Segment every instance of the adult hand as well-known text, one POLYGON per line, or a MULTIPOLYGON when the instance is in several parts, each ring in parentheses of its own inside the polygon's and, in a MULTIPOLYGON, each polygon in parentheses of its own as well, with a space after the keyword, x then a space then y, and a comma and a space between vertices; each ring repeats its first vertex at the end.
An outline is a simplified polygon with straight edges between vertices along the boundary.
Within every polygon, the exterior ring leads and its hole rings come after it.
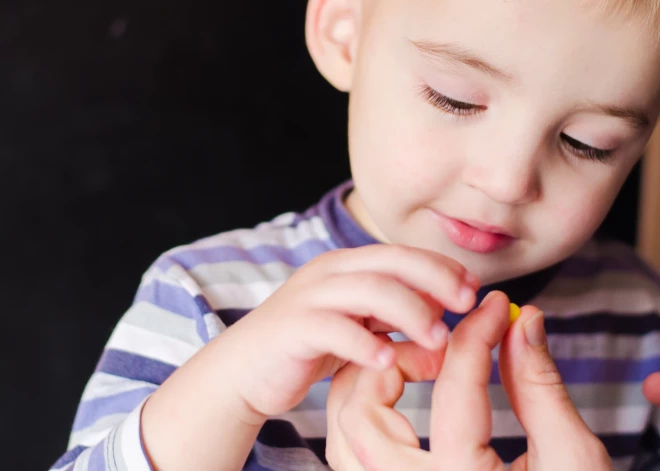
POLYGON ((463 471, 499 471, 507 468, 489 444, 491 437, 491 410, 487 390, 492 363, 491 350, 500 342, 500 375, 513 409, 528 437, 528 450, 511 465, 511 471, 570 470, 612 470, 612 463, 602 443, 588 428, 573 405, 547 349, 542 313, 534 307, 524 307, 520 318, 509 328, 507 297, 501 293, 493 293, 455 329, 445 352, 428 352, 410 343, 394 344, 398 351, 396 366, 384 371, 363 368, 350 364, 337 373, 332 383, 328 400, 328 430, 327 457, 332 468, 339 471, 388 470, 414 469, 419 470, 449 469, 463 471), (422 451, 411 424, 392 407, 403 393, 404 380, 418 381, 432 377, 439 372, 434 389, 431 419, 430 452, 422 451))

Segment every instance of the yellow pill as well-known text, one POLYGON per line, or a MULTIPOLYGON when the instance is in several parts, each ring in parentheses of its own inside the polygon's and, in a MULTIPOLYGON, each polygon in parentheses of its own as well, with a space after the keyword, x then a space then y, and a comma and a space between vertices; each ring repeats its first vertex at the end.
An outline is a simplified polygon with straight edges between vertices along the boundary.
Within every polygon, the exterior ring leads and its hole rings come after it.
POLYGON ((516 321, 520 316, 521 312, 520 308, 515 304, 514 303, 510 303, 510 322, 512 323, 516 321))

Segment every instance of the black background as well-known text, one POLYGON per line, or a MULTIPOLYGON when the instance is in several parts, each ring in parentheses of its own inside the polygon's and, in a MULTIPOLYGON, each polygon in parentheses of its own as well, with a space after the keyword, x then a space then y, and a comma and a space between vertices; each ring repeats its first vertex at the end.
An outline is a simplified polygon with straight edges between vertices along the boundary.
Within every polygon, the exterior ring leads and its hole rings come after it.
MULTIPOLYGON (((304 46, 304 0, 242 2, 163 0, 46 2, 5 0, 0 5, 0 261, 2 387, 0 391, 0 461, 4 470, 45 470, 63 453, 79 396, 116 321, 129 305, 143 271, 164 250, 222 230, 250 226, 288 210, 302 210, 348 176, 346 153, 346 97, 332 89, 317 73, 304 46)), ((633 243, 635 235, 638 169, 634 171, 605 226, 618 238, 633 243)))

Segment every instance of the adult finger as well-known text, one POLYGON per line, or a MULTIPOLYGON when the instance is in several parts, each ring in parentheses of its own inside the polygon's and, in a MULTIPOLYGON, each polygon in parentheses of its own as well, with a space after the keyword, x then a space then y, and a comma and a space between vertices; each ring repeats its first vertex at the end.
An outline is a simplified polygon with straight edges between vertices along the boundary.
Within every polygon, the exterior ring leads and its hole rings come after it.
POLYGON ((587 437, 590 442, 593 436, 579 414, 572 402, 558 370, 548 351, 543 313, 535 307, 525 306, 518 321, 514 323, 502 342, 500 350, 500 375, 514 412, 527 433, 530 447, 537 449, 556 450, 558 443, 582 446, 579 442, 587 437))

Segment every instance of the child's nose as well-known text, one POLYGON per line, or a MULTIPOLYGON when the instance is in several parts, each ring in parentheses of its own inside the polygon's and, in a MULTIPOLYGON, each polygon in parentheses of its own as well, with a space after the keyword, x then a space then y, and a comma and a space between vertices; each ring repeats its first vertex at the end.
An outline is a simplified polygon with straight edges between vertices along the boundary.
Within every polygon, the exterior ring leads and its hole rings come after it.
POLYGON ((465 170, 464 179, 466 184, 485 194, 491 199, 501 204, 514 205, 528 204, 538 198, 540 191, 539 173, 533 158, 499 159, 491 155, 469 165, 465 170))

